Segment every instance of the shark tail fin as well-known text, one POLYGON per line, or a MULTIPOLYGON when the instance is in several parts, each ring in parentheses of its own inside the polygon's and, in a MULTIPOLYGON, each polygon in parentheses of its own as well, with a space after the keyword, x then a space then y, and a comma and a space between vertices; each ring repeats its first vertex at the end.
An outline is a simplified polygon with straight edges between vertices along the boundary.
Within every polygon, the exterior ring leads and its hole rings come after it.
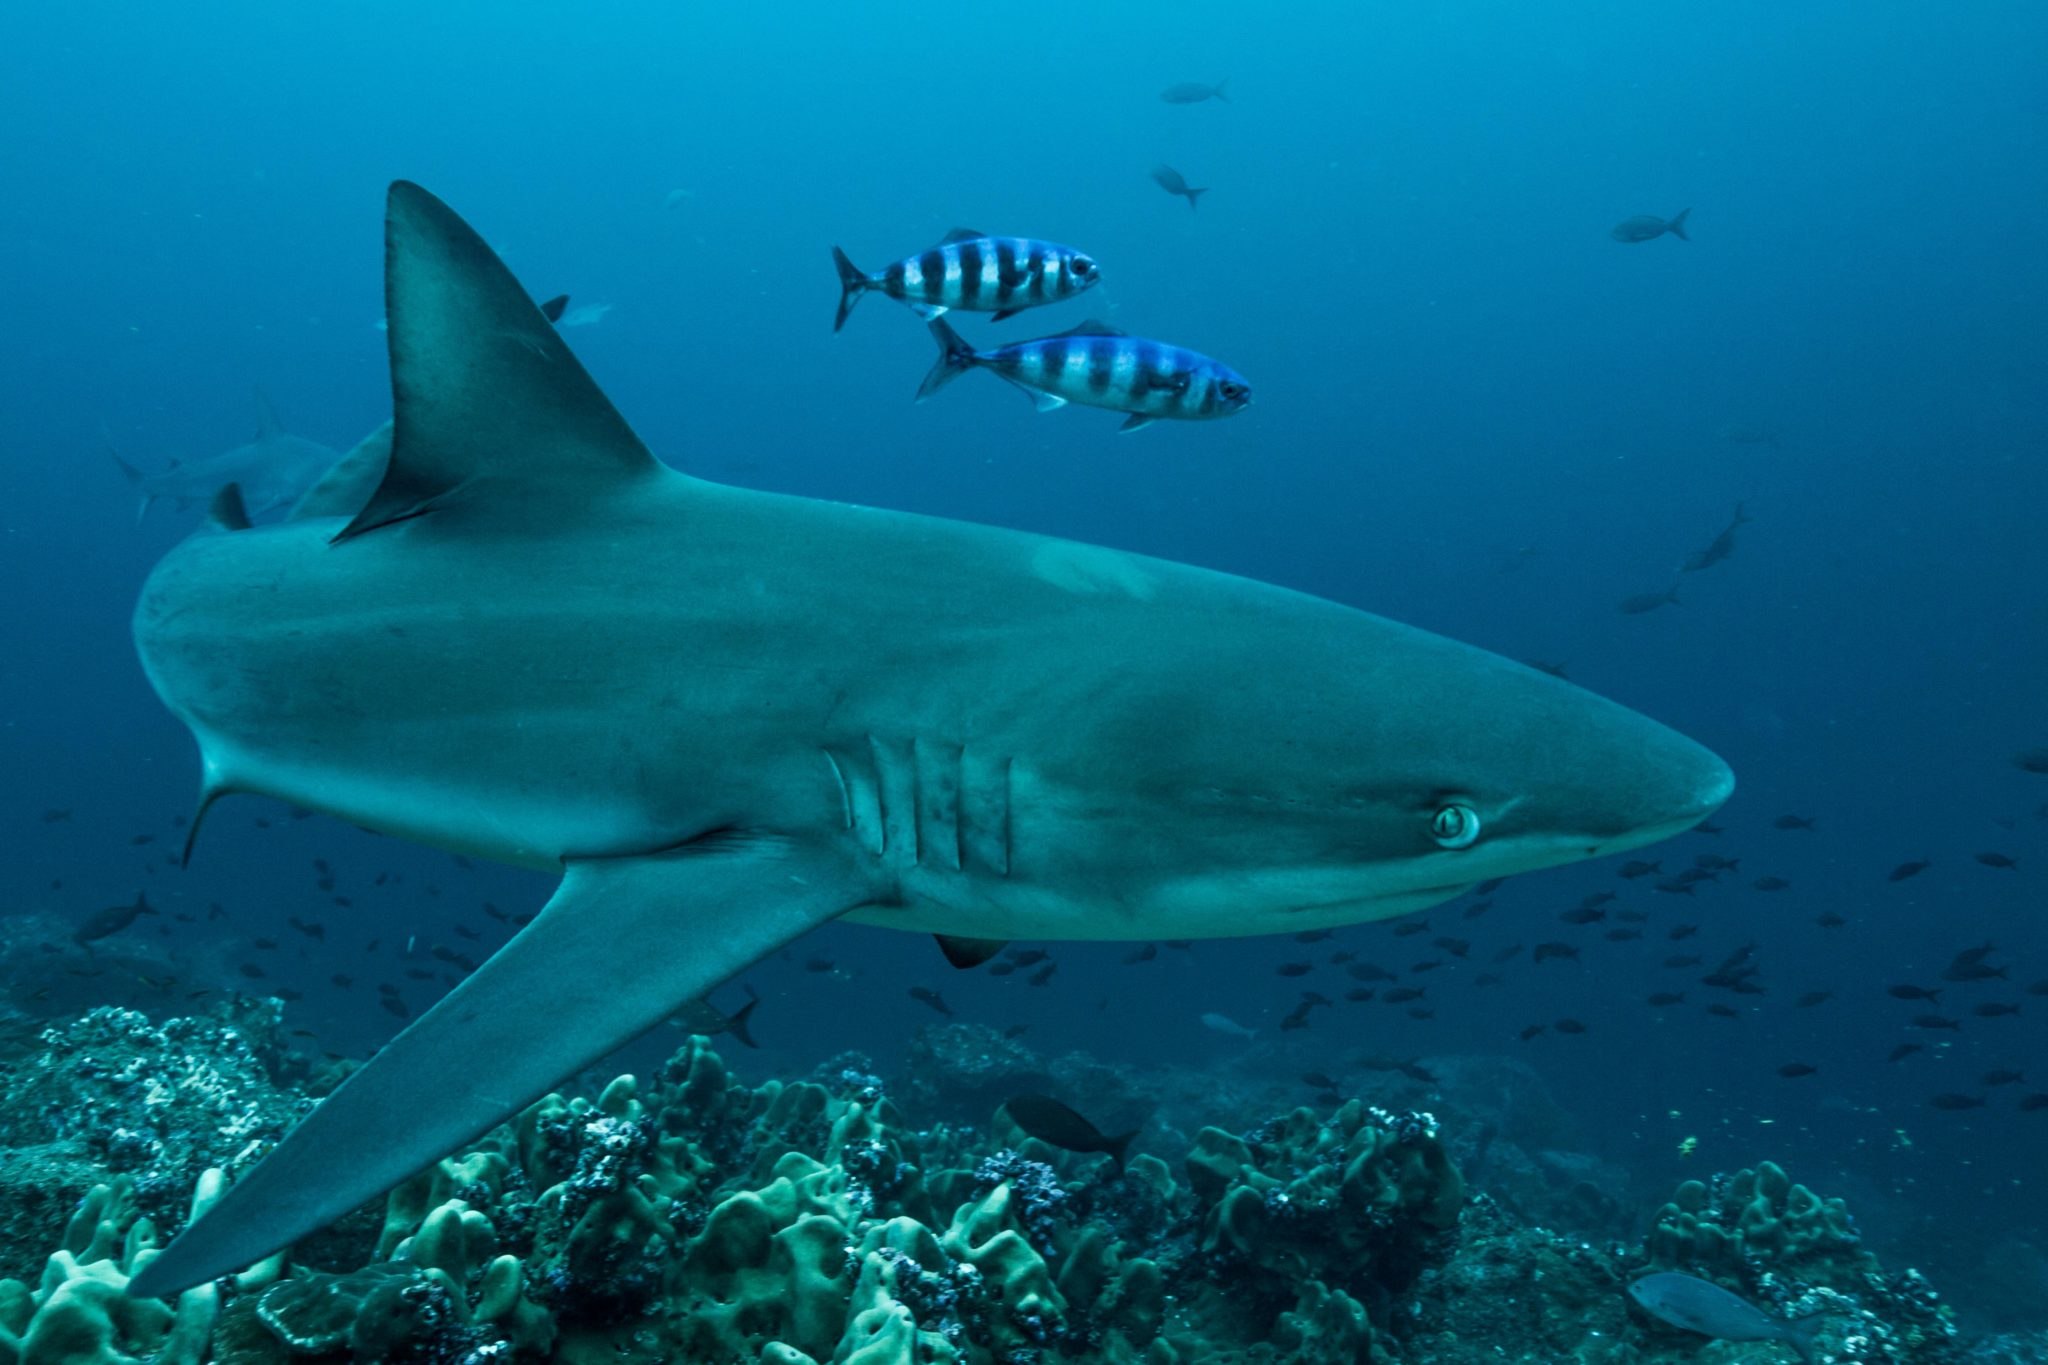
POLYGON ((833 329, 835 334, 843 328, 854 306, 873 285, 867 277, 836 244, 832 250, 842 289, 833 329))
POLYGON ((393 448, 381 481, 367 502, 334 538, 338 543, 390 524, 450 509, 489 506, 538 526, 551 525, 603 490, 664 472, 496 254, 470 226, 438 199, 410 181, 391 185, 387 199, 385 280, 387 333, 394 401, 393 448))
POLYGON ((267 392, 259 386, 253 392, 258 415, 258 426, 255 439, 260 442, 267 438, 273 438, 283 433, 283 428, 267 392))
POLYGON ((1666 231, 1684 241, 1691 240, 1685 229, 1685 221, 1691 210, 1688 206, 1666 222, 1666 231))
POLYGON ((932 318, 927 325, 940 351, 939 358, 921 383, 916 396, 917 401, 924 400, 978 363, 977 353, 943 318, 932 318))
POLYGON ((158 494, 150 490, 147 476, 143 471, 126 460, 109 442, 106 448, 109 456, 128 483, 141 491, 136 518, 138 525, 146 518, 148 512, 158 498, 158 494))

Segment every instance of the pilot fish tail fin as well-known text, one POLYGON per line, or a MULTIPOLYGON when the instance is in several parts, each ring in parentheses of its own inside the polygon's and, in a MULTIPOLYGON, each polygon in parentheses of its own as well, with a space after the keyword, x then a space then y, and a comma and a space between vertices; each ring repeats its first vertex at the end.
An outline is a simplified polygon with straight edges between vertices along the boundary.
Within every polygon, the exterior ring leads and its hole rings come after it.
POLYGON ((854 264, 841 248, 835 245, 832 252, 842 288, 833 329, 835 333, 842 329, 858 300, 874 285, 869 277, 854 264))
POLYGON ((714 834, 663 853, 572 861, 554 897, 532 923, 333 1092, 213 1206, 142 1268, 127 1287, 131 1295, 157 1298, 239 1270, 331 1223, 517 1112, 577 1068, 588 1065, 749 964, 867 899, 867 887, 851 864, 833 854, 772 837, 714 834))
POLYGON ((932 318, 927 325, 940 351, 939 358, 924 378, 917 392, 916 399, 922 401, 979 363, 979 358, 973 347, 941 318, 932 318))
POLYGON ((386 224, 386 317, 395 414, 391 455, 375 492, 335 538, 337 543, 397 522, 450 509, 487 506, 552 524, 596 490, 664 472, 509 271, 477 233, 441 201, 411 182, 398 181, 389 188, 386 224))

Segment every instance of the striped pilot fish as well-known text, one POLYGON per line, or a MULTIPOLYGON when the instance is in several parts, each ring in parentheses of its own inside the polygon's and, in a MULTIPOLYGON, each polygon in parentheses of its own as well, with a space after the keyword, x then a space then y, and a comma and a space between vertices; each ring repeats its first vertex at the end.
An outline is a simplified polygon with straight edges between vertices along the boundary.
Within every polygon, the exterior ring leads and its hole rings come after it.
POLYGON ((1028 308, 1072 298, 1098 283, 1101 271, 1093 259, 1071 247, 1025 238, 994 237, 961 227, 949 233, 933 247, 890 264, 877 274, 862 272, 837 245, 832 250, 843 288, 833 330, 842 329, 854 305, 866 292, 876 291, 901 301, 927 320, 953 309, 992 313, 998 322, 1028 308))
POLYGON ((1135 431, 1161 419, 1203 420, 1231 416, 1250 404, 1250 386, 1242 376, 1224 364, 1187 349, 1128 335, 1094 319, 1052 336, 977 351, 940 318, 928 323, 942 354, 917 391, 919 402, 972 368, 985 368, 1030 394, 1042 412, 1070 402, 1129 413, 1119 431, 1135 431))

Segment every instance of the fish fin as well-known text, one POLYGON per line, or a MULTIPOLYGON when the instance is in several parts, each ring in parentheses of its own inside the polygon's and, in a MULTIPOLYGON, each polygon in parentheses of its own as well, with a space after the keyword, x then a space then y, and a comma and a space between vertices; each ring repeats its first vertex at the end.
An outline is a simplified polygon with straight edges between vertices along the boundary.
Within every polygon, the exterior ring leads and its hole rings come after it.
POLYGON ((1190 206, 1191 211, 1198 207, 1197 201, 1200 196, 1209 192, 1210 187, 1191 187, 1184 191, 1184 195, 1190 206))
POLYGON ((906 301, 907 306, 920 318, 929 322, 941 317, 950 310, 947 306, 921 301, 906 301))
POLYGON ((950 965, 958 969, 970 969, 981 965, 994 957, 1007 946, 1007 940, 1002 940, 935 934, 934 938, 950 965))
POLYGON ((1226 77, 1214 83, 1211 91, 1212 97, 1227 103, 1233 103, 1227 93, 1228 78, 1226 77))
POLYGON ((1021 308, 1008 308, 996 311, 990 321, 999 322, 1017 315, 1025 310, 1021 308))
POLYGON ((1787 1344, 1791 1345, 1805 1365, 1815 1365, 1817 1358, 1815 1351, 1819 1330, 1829 1315, 1825 1313, 1815 1313, 1785 1323, 1787 1335, 1783 1338, 1787 1344))
POLYGON ((968 241, 984 239, 989 235, 975 229, 963 227, 955 227, 947 232, 936 245, 944 245, 968 241))
POLYGON ((1129 334, 1098 319, 1087 319, 1054 336, 1092 336, 1121 337, 1129 334))
POLYGON ((551 323, 559 322, 567 308, 570 301, 570 295, 562 294, 547 300, 538 305, 543 316, 551 323))
POLYGON ((916 401, 922 401, 978 363, 975 351, 952 327, 940 318, 934 317, 928 320, 928 328, 940 350, 940 357, 924 378, 916 395, 916 401))
POLYGON ((1120 434, 1126 434, 1140 430, 1152 424, 1156 419, 1148 415, 1133 413, 1128 416, 1118 429, 1120 434))
POLYGON ((1067 405, 1069 400, 1056 394, 1047 391, 1031 389, 1026 386, 1025 391, 1032 397, 1036 410, 1040 412, 1046 412, 1056 410, 1067 405))
POLYGON ((1105 1139, 1105 1144, 1101 1151, 1112 1158, 1119 1173, 1125 1171, 1128 1148, 1141 1130, 1135 1129, 1115 1137, 1105 1139))
POLYGON ((387 421, 365 437, 337 461, 302 495, 287 517, 288 521, 327 517, 353 517, 365 507, 385 476, 391 454, 394 424, 387 421))
POLYGON ((271 439, 283 434, 283 427, 277 416, 275 409, 265 390, 259 386, 253 391, 258 414, 258 425, 254 440, 259 444, 267 439, 271 439))
POLYGON ((1691 241, 1685 229, 1685 221, 1691 210, 1689 206, 1667 221, 1666 226, 1666 231, 1684 241, 1691 241))
POLYGON ((454 211, 416 184, 397 180, 387 199, 385 293, 394 411, 393 449, 383 479, 367 503, 334 538, 337 542, 513 485, 548 491, 520 502, 555 518, 576 493, 656 473, 662 469, 489 246, 454 211))
POLYGON ((207 522, 215 529, 228 532, 248 530, 252 525, 239 483, 230 482, 216 491, 209 505, 207 522))
POLYGON ((749 1018, 759 1003, 759 996, 752 996, 748 1003, 727 1017, 726 1031, 744 1046, 750 1049, 758 1049, 758 1044, 751 1035, 749 1025, 749 1018))
POLYGON ((868 899, 868 887, 852 864, 824 850, 765 835, 715 833, 660 854, 570 861, 556 894, 525 929, 335 1090, 215 1204, 142 1268, 127 1287, 132 1296, 158 1298, 238 1270, 325 1226, 517 1112, 565 1076, 599 1059, 742 968, 868 899))
POLYGON ((142 470, 125 460, 112 445, 108 442, 107 453, 129 484, 141 490, 136 517, 138 525, 144 521, 150 508, 159 496, 148 488, 147 477, 142 470))
POLYGON ((854 306, 872 285, 867 275, 856 267, 842 249, 835 245, 832 252, 842 288, 833 329, 835 334, 843 328, 854 306))

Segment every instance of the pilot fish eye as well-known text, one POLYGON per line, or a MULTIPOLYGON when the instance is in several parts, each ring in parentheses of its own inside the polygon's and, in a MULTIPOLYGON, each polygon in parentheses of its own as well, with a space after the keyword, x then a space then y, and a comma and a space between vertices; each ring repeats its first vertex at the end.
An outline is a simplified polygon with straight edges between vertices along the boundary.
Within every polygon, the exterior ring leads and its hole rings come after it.
POLYGON ((1074 275, 1085 278, 1094 270, 1093 262, 1085 258, 1076 258, 1071 264, 1071 270, 1074 275))
POLYGON ((1439 807, 1431 818, 1430 829, 1432 837, 1441 846, 1448 849, 1461 849, 1472 845, 1480 835, 1481 823, 1478 813, 1468 806, 1454 803, 1439 807))
POLYGON ((1220 392, 1226 400, 1235 401, 1245 397, 1248 392, 1248 386, 1234 381, 1223 381, 1220 386, 1220 392))

